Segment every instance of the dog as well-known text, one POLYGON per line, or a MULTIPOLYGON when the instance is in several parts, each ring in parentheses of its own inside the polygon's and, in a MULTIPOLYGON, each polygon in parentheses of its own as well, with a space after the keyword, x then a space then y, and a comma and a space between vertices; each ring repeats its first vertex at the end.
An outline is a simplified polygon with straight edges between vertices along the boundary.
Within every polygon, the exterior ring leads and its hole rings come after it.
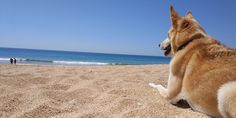
POLYGON ((170 10, 171 21, 172 25, 168 33, 168 36, 159 46, 166 56, 171 56, 172 58, 170 64, 168 83, 167 88, 153 83, 149 83, 150 86, 158 90, 160 94, 172 104, 176 104, 180 100, 186 100, 187 102, 193 110, 206 114, 213 117, 220 118, 236 118, 236 50, 230 48, 223 45, 218 41, 209 36, 204 30, 193 16, 191 12, 187 12, 185 16, 180 16, 171 5, 170 10))

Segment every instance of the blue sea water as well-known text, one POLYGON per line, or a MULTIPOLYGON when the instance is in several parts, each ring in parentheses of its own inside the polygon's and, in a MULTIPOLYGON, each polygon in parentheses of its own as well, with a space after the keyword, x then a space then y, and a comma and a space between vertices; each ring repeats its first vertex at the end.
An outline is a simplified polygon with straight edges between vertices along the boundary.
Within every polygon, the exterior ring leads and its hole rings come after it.
POLYGON ((0 63, 9 63, 9 58, 15 58, 17 59, 17 63, 38 64, 52 64, 73 65, 134 65, 155 64, 167 64, 170 62, 170 58, 166 57, 154 56, 143 56, 133 55, 113 54, 93 53, 81 52, 61 51, 43 50, 29 49, 9 48, 0 48, 0 63))

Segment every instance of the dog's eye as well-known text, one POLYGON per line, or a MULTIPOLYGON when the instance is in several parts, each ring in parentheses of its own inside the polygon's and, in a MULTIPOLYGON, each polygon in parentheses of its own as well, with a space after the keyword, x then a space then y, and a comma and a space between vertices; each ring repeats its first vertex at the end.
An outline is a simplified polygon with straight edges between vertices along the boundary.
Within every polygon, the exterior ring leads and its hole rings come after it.
POLYGON ((187 28, 189 26, 189 22, 187 21, 183 21, 182 26, 182 28, 187 28))

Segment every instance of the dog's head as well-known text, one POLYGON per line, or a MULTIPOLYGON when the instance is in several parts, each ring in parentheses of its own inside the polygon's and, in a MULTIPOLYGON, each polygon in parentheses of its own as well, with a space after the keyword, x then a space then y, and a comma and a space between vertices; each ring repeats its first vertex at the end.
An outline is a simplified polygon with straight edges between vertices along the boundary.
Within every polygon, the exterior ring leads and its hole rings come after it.
POLYGON ((170 9, 170 13, 172 25, 169 31, 168 32, 168 37, 162 42, 159 45, 162 51, 163 49, 164 51, 165 56, 172 56, 179 50, 183 48, 184 48, 184 46, 195 38, 199 37, 203 37, 207 35, 206 34, 204 30, 193 16, 191 12, 187 12, 185 16, 182 17, 178 15, 178 14, 171 5, 170 9))

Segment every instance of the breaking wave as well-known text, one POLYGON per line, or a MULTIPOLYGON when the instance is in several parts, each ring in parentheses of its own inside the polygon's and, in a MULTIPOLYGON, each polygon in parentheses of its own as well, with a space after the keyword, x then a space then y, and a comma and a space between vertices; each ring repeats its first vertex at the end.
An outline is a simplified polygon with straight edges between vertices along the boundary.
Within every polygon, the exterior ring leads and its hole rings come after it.
MULTIPOLYGON (((53 64, 68 65, 114 65, 116 64, 108 63, 98 62, 94 62, 78 61, 59 61, 49 60, 33 59, 17 58, 16 58, 19 63, 30 63, 43 64, 41 63, 48 64, 53 64)), ((0 61, 3 62, 7 62, 11 59, 9 58, 0 58, 0 61)))
POLYGON ((94 62, 89 62, 75 61, 53 61, 53 63, 58 64, 62 64, 75 65, 111 65, 108 63, 94 62))

